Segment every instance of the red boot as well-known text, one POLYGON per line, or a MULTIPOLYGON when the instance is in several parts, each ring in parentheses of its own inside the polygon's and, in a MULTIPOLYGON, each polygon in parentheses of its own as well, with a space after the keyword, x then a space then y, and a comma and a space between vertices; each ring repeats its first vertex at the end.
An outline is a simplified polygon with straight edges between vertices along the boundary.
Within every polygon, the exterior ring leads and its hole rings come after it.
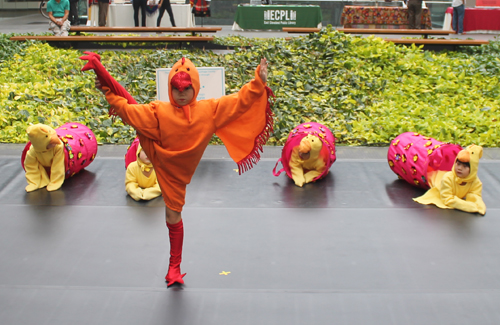
POLYGON ((184 236, 183 224, 182 220, 176 224, 172 224, 166 223, 169 230, 170 246, 170 258, 169 269, 167 274, 165 278, 168 286, 177 283, 184 284, 183 278, 187 273, 181 274, 180 270, 180 266, 182 258, 183 234, 184 236))

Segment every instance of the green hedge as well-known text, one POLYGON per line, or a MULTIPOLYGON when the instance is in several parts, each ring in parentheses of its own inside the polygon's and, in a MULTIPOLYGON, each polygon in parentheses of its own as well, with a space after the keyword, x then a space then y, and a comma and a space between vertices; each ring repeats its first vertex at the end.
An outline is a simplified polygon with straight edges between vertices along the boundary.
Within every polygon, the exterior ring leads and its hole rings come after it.
MULTIPOLYGON (((291 39, 251 39, 240 37, 217 38, 217 44, 237 45, 234 52, 219 54, 198 50, 145 50, 100 52, 103 64, 138 102, 149 102, 156 98, 155 69, 162 67, 169 67, 182 56, 188 57, 198 66, 223 66, 226 70, 226 93, 233 93, 253 77, 254 69, 263 55, 270 61, 270 75, 268 83, 276 96, 274 108, 275 118, 275 130, 268 144, 282 145, 292 128, 302 122, 313 121, 325 124, 335 135, 339 144, 350 145, 386 145, 401 132, 413 131, 444 141, 465 145, 473 143, 489 147, 500 147, 499 115, 500 93, 500 42, 494 41, 488 46, 470 47, 454 52, 429 52, 417 47, 398 46, 374 37, 353 37, 328 28, 319 33, 291 39)), ((87 125, 94 131, 99 142, 127 144, 135 137, 135 131, 117 119, 113 120, 107 115, 108 107, 101 93, 94 89, 94 72, 80 72, 84 62, 78 59, 83 53, 70 49, 57 49, 40 42, 12 42, 7 39, 12 35, 2 34, 0 38, 0 142, 23 143, 27 141, 25 130, 30 123, 45 123, 55 127, 69 121, 77 121, 87 125)))

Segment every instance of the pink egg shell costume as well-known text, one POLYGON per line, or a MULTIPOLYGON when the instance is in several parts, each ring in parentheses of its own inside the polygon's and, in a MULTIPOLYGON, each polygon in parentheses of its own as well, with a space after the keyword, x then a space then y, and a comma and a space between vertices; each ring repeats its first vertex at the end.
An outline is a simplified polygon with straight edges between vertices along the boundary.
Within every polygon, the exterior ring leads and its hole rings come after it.
POLYGON ((299 146, 301 140, 309 134, 317 136, 322 142, 323 144, 321 155, 325 160, 326 167, 324 172, 312 181, 315 181, 324 177, 327 175, 332 164, 336 161, 335 144, 335 138, 330 130, 325 126, 319 123, 313 122, 306 122, 308 123, 303 123, 294 128, 289 135, 282 151, 282 155, 276 164, 273 170, 273 176, 279 176, 284 170, 289 177, 292 178, 292 174, 289 163, 291 159, 293 148, 299 146), (282 169, 276 172, 277 167, 279 162, 281 162, 283 167, 282 169))
POLYGON ((139 138, 137 137, 136 137, 131 144, 127 149, 127 151, 125 155, 125 169, 127 168, 129 164, 137 160, 137 151, 138 147, 140 144, 139 138))
POLYGON ((391 141, 387 157, 390 168, 402 179, 415 186, 425 189, 430 189, 432 182, 432 177, 438 171, 451 171, 458 153, 462 148, 461 146, 449 143, 444 143, 435 139, 412 132, 406 132, 401 134, 391 141))
MULTIPOLYGON (((72 123, 67 123, 55 129, 56 133, 64 145, 65 161, 65 179, 67 179, 80 171, 89 165, 95 158, 97 153, 98 147, 97 141, 93 132, 86 126, 75 122, 74 122, 72 123)), ((23 168, 26 154, 32 143, 28 142, 23 150, 21 160, 23 168)))

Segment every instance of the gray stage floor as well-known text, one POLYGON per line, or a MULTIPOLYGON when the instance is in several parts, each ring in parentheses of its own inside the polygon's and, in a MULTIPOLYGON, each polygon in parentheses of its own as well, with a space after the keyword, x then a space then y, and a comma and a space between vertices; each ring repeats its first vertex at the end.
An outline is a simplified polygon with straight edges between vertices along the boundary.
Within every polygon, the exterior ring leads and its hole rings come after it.
POLYGON ((188 188, 187 202, 184 212, 185 240, 182 270, 187 273, 184 288, 167 288, 164 279, 168 264, 168 238, 164 218, 164 206, 161 198, 148 202, 136 202, 127 197, 124 187, 124 146, 100 146, 97 159, 84 171, 65 182, 61 190, 52 193, 42 190, 27 194, 20 159, 21 145, 0 145, 0 324, 259 324, 500 324, 500 202, 500 164, 498 149, 485 150, 485 159, 481 160, 479 175, 484 184, 483 196, 488 209, 485 217, 453 210, 442 210, 432 206, 421 206, 410 199, 424 192, 397 179, 385 162, 386 148, 338 148, 338 159, 327 178, 299 189, 283 174, 276 178, 271 173, 281 149, 265 147, 263 160, 252 170, 239 177, 235 171, 236 165, 225 158, 224 147, 210 147, 188 188))

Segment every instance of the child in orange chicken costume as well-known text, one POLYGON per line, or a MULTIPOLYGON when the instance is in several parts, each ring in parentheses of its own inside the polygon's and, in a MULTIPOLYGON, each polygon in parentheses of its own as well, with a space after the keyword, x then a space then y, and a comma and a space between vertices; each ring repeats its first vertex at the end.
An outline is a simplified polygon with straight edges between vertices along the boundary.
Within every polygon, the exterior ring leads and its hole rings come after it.
POLYGON ((451 171, 446 172, 442 171, 437 175, 433 186, 422 196, 412 199, 421 204, 433 204, 443 209, 456 209, 472 213, 478 213, 482 215, 486 214, 486 206, 482 199, 482 183, 477 176, 479 160, 482 156, 483 150, 481 146, 471 145, 458 153, 451 171))
POLYGON ((95 66, 101 62, 94 62, 92 68, 97 73, 96 88, 102 88, 106 93, 106 98, 111 106, 110 113, 116 113, 124 121, 136 129, 142 146, 154 166, 166 206, 166 222, 169 229, 170 245, 170 260, 168 273, 165 278, 168 285, 175 283, 184 283, 180 268, 184 232, 181 213, 185 200, 186 186, 190 181, 214 132, 224 143, 230 156, 238 165, 240 174, 249 169, 260 159, 260 153, 272 130, 272 115, 268 99, 272 92, 266 85, 267 77, 267 61, 263 58, 255 72, 255 78, 243 86, 238 93, 224 96, 218 99, 196 100, 200 87, 198 71, 189 59, 183 58, 174 64, 169 75, 169 102, 155 101, 148 104, 130 104, 126 97, 118 96, 102 83, 111 77, 105 76, 100 67, 95 66))

